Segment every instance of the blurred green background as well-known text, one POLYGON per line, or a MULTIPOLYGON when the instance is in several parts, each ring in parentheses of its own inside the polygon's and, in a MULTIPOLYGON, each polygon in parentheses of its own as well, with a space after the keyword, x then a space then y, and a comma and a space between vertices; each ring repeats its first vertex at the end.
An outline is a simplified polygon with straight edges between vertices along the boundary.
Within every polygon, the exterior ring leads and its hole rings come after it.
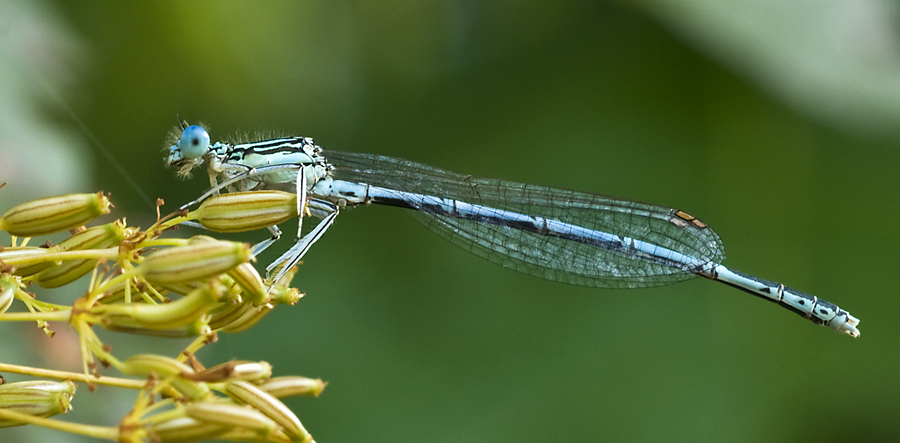
MULTIPOLYGON (((315 137, 321 147, 403 157, 455 171, 598 193, 685 209, 713 226, 726 243, 730 267, 803 290, 838 304, 861 319, 862 338, 853 340, 723 285, 701 280, 645 290, 600 290, 550 283, 491 265, 443 241, 396 208, 367 207, 346 211, 306 258, 294 284, 308 295, 296 307, 278 309, 250 332, 224 336, 199 356, 209 365, 233 358, 269 361, 278 375, 300 374, 330 382, 322 397, 287 402, 319 442, 401 442, 664 441, 793 442, 898 441, 900 330, 897 276, 900 97, 900 16, 892 3, 872 0, 821 2, 587 1, 83 2, 5 0, 0 8, 0 174, 2 207, 51 194, 111 191, 116 215, 145 228, 156 217, 152 202, 163 197, 170 211, 205 190, 205 176, 179 182, 163 165, 160 147, 177 118, 207 123, 213 140, 238 132, 275 131, 315 137)), ((53 341, 23 325, 2 324, 1 361, 77 370, 77 350, 62 326, 53 341)), ((80 389, 70 420, 115 425, 134 397, 80 389)), ((153 341, 137 346, 110 336, 119 355, 148 350, 173 354, 185 343, 153 341)), ((1 429, 0 441, 63 441, 58 433, 1 429)), ((253 231, 237 238, 258 242, 267 234, 253 231)))

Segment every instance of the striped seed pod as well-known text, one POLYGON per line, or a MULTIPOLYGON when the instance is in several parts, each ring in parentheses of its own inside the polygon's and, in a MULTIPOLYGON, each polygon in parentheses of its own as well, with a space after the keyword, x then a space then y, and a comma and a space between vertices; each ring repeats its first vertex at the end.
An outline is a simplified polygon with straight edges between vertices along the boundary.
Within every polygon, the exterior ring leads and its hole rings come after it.
POLYGON ((92 308, 92 312, 97 315, 105 326, 138 327, 161 330, 174 329, 193 324, 217 306, 219 299, 219 293, 208 285, 204 285, 185 296, 173 302, 159 304, 139 303, 122 303, 102 304, 92 308))
POLYGON ((193 211, 189 216, 206 228, 218 232, 240 232, 261 229, 281 223, 297 215, 297 198, 296 194, 279 191, 250 191, 222 194, 211 197, 204 201, 197 210, 193 211))
POLYGON ((0 250, 0 263, 8 267, 14 268, 13 274, 22 277, 27 277, 38 273, 52 266, 52 262, 40 256, 52 253, 57 252, 57 248, 27 247, 8 247, 0 250))
POLYGON ((292 396, 314 396, 318 397, 324 389, 327 383, 320 379, 313 379, 297 376, 284 376, 280 377, 270 378, 261 384, 257 385, 258 388, 278 398, 282 398, 292 396))
POLYGON ((246 330, 255 325, 273 309, 270 305, 263 305, 258 307, 250 306, 241 313, 242 314, 230 322, 221 327, 222 331, 230 333, 238 333, 246 330))
POLYGON ((190 417, 206 423, 229 428, 243 428, 252 430, 264 436, 273 433, 277 428, 276 422, 259 411, 250 408, 229 403, 217 402, 196 402, 188 404, 185 408, 186 414, 190 417))
POLYGON ((256 324, 273 309, 272 305, 283 304, 295 305, 303 295, 297 289, 275 286, 268 295, 268 299, 269 303, 257 307, 249 306, 239 311, 231 311, 228 316, 222 315, 218 316, 214 315, 210 325, 215 329, 221 328, 224 332, 233 333, 241 332, 248 329, 256 324), (213 327, 214 322, 218 327, 213 327))
POLYGON ((258 410, 283 427, 285 433, 294 441, 306 442, 310 441, 311 437, 294 413, 278 399, 250 383, 243 381, 234 381, 226 383, 226 393, 238 402, 247 404, 258 410))
POLYGON ((204 381, 220 382, 228 380, 257 381, 268 379, 272 374, 272 367, 269 363, 262 361, 258 362, 250 361, 231 361, 208 368, 196 375, 204 381))
POLYGON ((186 364, 172 358, 153 354, 136 354, 125 360, 121 371, 128 375, 147 377, 154 373, 160 379, 171 379, 171 385, 186 397, 190 399, 195 400, 207 397, 210 393, 209 387, 204 383, 195 382, 182 375, 193 376, 194 372, 192 368, 186 364))
POLYGON ((259 308, 253 307, 251 303, 245 301, 243 302, 234 304, 230 303, 221 303, 220 305, 210 312, 211 316, 209 322, 209 326, 213 331, 224 327, 232 323, 243 316, 247 311, 252 309, 255 310, 259 308))
MULTIPOLYGON (((60 382, 35 380, 37 381, 30 381, 11 383, 0 385, 0 408, 39 417, 48 417, 71 411, 71 400, 75 390, 75 385, 69 381, 60 382)), ((9 420, 0 420, 0 428, 5 427, 18 426, 26 423, 9 420)))
POLYGON ((203 422, 189 417, 178 417, 173 419, 157 423, 153 423, 149 428, 155 438, 161 443, 190 443, 199 441, 214 440, 220 435, 228 431, 230 427, 220 426, 215 424, 203 422))
POLYGON ((198 282, 190 282, 178 284, 170 284, 159 286, 162 288, 172 293, 182 295, 186 295, 203 285, 205 283, 197 281, 198 282))
POLYGON ((125 317, 118 317, 115 321, 109 322, 101 322, 101 325, 108 330, 130 334, 167 338, 187 338, 211 334, 211 329, 206 318, 201 318, 186 324, 170 328, 148 327, 132 321, 125 317))
MULTIPOLYGON (((262 281, 257 272, 250 263, 244 263, 228 271, 222 278, 223 285, 228 288, 225 292, 223 301, 228 301, 234 303, 239 303, 243 300, 242 293, 247 290, 249 299, 255 299, 266 296, 262 287, 262 281)), ((185 294, 184 290, 191 287, 196 288, 201 282, 194 282, 178 285, 165 285, 164 288, 173 292, 185 294)), ((219 241, 211 236, 199 235, 190 238, 187 243, 191 245, 214 242, 219 241)))
POLYGON ((18 205, 6 211, 0 219, 0 230, 4 230, 12 235, 27 237, 49 234, 82 226, 87 222, 99 216, 109 212, 110 204, 108 197, 101 192, 94 194, 72 194, 36 200, 18 205))
MULTIPOLYGON (((134 231, 134 229, 125 227, 124 221, 118 221, 104 225, 94 227, 75 234, 69 238, 59 243, 60 251, 98 249, 104 249, 120 244, 128 234, 134 231)), ((63 286, 74 281, 90 272, 95 266, 98 260, 87 259, 65 260, 59 265, 44 270, 37 275, 35 280, 42 288, 53 288, 63 286)))
POLYGON ((265 303, 267 298, 266 288, 263 283, 262 279, 254 267, 249 263, 242 263, 227 272, 227 275, 233 279, 242 290, 242 295, 243 299, 255 305, 259 305, 265 303))
POLYGON ((169 285, 204 280, 220 275, 243 263, 247 262, 253 257, 247 244, 223 241, 210 241, 164 249, 146 257, 140 264, 139 268, 144 278, 153 285, 169 285))

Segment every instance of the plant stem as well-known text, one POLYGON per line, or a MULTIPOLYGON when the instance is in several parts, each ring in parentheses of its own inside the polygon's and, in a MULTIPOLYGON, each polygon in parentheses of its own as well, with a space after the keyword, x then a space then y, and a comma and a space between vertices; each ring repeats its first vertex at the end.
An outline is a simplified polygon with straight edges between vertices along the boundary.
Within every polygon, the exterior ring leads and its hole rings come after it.
POLYGON ((100 384, 105 385, 139 390, 145 388, 146 381, 103 376, 98 378, 94 376, 89 376, 84 374, 38 368, 0 363, 0 372, 5 372, 52 378, 66 380, 71 380, 86 383, 100 384))
POLYGON ((7 313, 0 315, 0 321, 56 321, 67 322, 71 314, 70 309, 48 312, 27 312, 7 313))
POLYGON ((0 409, 0 418, 27 423, 51 429, 113 441, 118 441, 118 429, 114 427, 108 427, 80 424, 67 422, 34 416, 6 409, 0 409))

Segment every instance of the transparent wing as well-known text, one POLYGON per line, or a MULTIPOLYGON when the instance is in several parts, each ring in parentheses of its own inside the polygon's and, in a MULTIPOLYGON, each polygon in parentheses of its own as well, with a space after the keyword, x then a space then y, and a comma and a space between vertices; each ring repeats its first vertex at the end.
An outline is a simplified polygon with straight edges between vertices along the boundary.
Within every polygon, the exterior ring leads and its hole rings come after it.
MULTIPOLYGON (((651 243, 698 259, 704 264, 710 262, 720 263, 724 258, 724 247, 718 235, 706 225, 683 212, 674 209, 580 192, 465 175, 402 159, 375 155, 327 151, 324 156, 335 166, 333 178, 407 192, 452 199, 496 209, 541 217, 651 243)), ((615 288, 632 288, 664 285, 687 280, 696 275, 690 270, 644 259, 632 254, 501 225, 421 211, 415 211, 415 216, 431 230, 471 253, 508 268, 549 280, 579 285, 615 288)), ((410 197, 407 203, 414 208, 424 208, 421 203, 410 197)))

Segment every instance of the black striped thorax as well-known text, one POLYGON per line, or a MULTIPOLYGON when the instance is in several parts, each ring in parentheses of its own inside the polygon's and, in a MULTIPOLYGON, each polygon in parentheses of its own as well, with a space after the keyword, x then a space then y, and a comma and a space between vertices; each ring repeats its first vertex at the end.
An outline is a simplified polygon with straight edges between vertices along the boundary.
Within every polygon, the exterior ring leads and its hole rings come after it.
POLYGON ((253 167, 294 164, 320 167, 328 171, 332 169, 322 154, 322 148, 316 145, 312 137, 287 137, 248 143, 236 144, 218 143, 211 148, 219 159, 225 163, 236 164, 253 167))

